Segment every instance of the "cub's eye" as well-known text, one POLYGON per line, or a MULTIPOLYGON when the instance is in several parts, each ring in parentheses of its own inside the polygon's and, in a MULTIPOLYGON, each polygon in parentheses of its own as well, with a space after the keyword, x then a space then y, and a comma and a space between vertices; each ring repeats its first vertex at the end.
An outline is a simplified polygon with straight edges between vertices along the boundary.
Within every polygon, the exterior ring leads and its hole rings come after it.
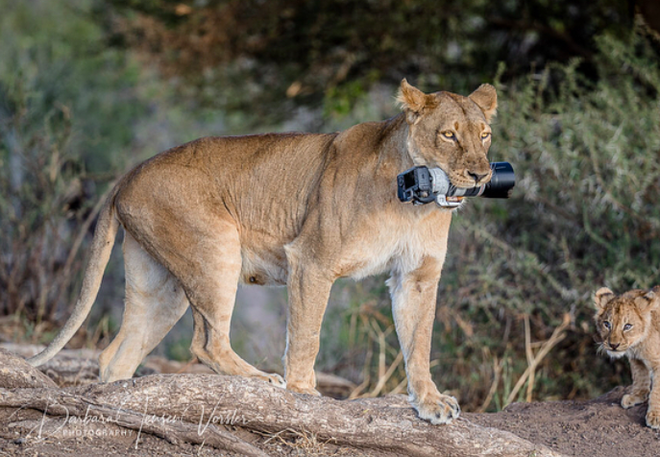
POLYGON ((454 132, 450 131, 443 131, 445 132, 441 132, 442 136, 443 136, 448 139, 456 141, 456 136, 454 132))
POLYGON ((604 321, 603 323, 603 327, 604 327, 608 330, 612 329, 611 328, 611 323, 607 321, 604 321))
POLYGON ((481 139, 484 140, 488 139, 491 135, 491 133, 489 132, 482 132, 481 135, 481 139))
POLYGON ((633 326, 632 324, 625 324, 623 328, 624 331, 626 331, 630 330, 633 326))

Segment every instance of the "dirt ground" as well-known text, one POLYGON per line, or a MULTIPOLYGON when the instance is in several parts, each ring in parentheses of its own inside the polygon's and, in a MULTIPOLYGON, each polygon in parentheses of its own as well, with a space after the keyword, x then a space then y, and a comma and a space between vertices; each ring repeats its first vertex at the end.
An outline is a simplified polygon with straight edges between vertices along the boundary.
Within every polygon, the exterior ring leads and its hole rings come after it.
POLYGON ((626 410, 620 407, 619 402, 624 393, 624 388, 618 388, 594 400, 581 402, 573 401, 534 403, 514 403, 500 413, 480 414, 463 414, 471 422, 508 431, 531 442, 544 445, 567 456, 622 457, 660 457, 660 433, 645 426, 646 403, 626 410))
MULTIPOLYGON (((515 403, 498 413, 462 413, 462 420, 510 432, 535 444, 543 445, 563 455, 580 457, 585 456, 611 457, 660 456, 660 433, 645 426, 644 419, 647 405, 643 404, 626 411, 618 405, 625 389, 619 388, 595 400, 534 403, 515 403)), ((31 430, 35 431, 41 424, 42 413, 35 410, 4 410, 0 409, 0 455, 59 456, 71 455, 110 456, 174 455, 179 456, 208 455, 237 455, 222 452, 203 444, 173 443, 163 437, 142 433, 138 441, 136 431, 118 428, 115 432, 107 423, 100 428, 106 436, 102 440, 89 431, 88 423, 86 436, 70 432, 68 436, 51 434, 55 437, 39 441, 25 439, 31 430)), ((230 431, 245 441, 273 456, 321 456, 328 455, 389 457, 388 452, 341 447, 319 441, 313 436, 298 432, 282 434, 257 434, 234 427, 230 431)), ((90 371, 88 383, 97 375, 90 371)), ((57 423, 53 422, 48 426, 57 428, 57 423)), ((77 379, 81 381, 79 365, 77 379)), ((48 430, 43 430, 44 435, 48 436, 48 430)))

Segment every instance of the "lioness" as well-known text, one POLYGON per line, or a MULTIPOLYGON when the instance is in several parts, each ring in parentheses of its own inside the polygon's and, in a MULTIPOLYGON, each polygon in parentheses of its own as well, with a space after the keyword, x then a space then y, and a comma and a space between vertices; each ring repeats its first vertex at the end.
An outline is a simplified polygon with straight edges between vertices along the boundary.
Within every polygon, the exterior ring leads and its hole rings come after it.
POLYGON ((388 271, 396 330, 404 356, 411 402, 421 417, 435 424, 447 423, 459 415, 460 407, 454 397, 441 394, 432 381, 429 363, 437 288, 444 261, 452 212, 433 205, 415 206, 397 201, 396 175, 415 165, 442 168, 456 187, 469 188, 489 182, 491 175, 487 154, 491 141, 490 120, 497 108, 496 90, 486 83, 467 97, 445 92, 426 94, 402 80, 398 97, 403 112, 390 120, 359 124, 342 132, 326 134, 295 133, 203 138, 164 152, 137 166, 118 182, 100 214, 81 293, 71 317, 49 347, 29 361, 34 365, 42 364, 59 351, 85 320, 96 296, 120 224, 126 232, 123 246, 126 276, 126 301, 122 325, 115 339, 100 355, 100 377, 105 382, 130 378, 144 357, 156 346, 191 304, 194 322, 191 352, 217 373, 259 378, 300 393, 318 395, 313 367, 318 351, 322 320, 333 281, 341 277, 359 278, 388 271), (284 381, 279 375, 264 373, 245 362, 231 348, 229 337, 230 324, 238 283, 287 285, 289 300, 284 381))
POLYGON ((654 429, 660 429, 660 387, 655 379, 660 370, 660 286, 656 286, 651 291, 639 290, 631 290, 617 297, 609 288, 601 288, 595 294, 594 302, 597 311, 594 317, 601 341, 600 348, 613 358, 629 357, 633 380, 631 393, 622 397, 621 406, 626 409, 649 400, 645 424, 654 429))

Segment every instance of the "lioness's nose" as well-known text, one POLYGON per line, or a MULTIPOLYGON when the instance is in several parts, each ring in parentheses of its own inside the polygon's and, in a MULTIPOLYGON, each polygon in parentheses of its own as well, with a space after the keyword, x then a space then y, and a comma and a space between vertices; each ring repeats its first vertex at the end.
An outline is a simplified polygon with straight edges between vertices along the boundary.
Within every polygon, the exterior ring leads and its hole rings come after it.
POLYGON ((478 183, 489 174, 487 173, 481 174, 475 173, 471 171, 468 171, 468 175, 475 180, 475 183, 478 183))

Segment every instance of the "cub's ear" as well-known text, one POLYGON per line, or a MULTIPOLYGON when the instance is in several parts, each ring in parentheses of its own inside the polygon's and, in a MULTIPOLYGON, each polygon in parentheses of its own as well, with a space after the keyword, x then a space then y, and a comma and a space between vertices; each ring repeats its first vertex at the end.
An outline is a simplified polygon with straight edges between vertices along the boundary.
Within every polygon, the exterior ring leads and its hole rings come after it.
POLYGON ((438 104, 437 100, 434 95, 427 94, 409 84, 405 78, 404 78, 401 83, 396 99, 400 104, 406 114, 406 118, 409 124, 415 124, 419 119, 420 115, 425 108, 435 108, 438 104))
POLYGON ((483 84, 468 96, 483 112, 487 122, 490 123, 491 119, 495 116, 497 108, 497 95, 496 90, 491 84, 483 84))
POLYGON ((597 309, 603 309, 614 297, 614 293, 610 289, 606 287, 601 287, 603 288, 598 289, 594 295, 594 304, 597 309))
POLYGON ((635 303, 640 311, 649 311, 657 309, 660 305, 660 286, 656 286, 644 295, 635 299, 635 303))

